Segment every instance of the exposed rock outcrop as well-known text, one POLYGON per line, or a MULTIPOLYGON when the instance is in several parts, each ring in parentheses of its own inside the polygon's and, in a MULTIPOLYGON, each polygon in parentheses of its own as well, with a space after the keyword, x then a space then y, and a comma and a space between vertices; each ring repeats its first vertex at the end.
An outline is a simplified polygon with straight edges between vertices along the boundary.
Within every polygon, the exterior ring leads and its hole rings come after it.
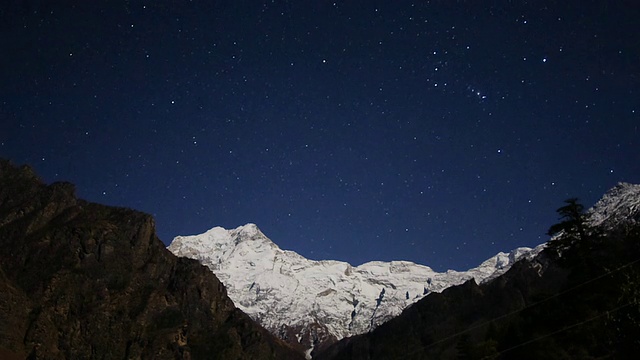
POLYGON ((299 359, 304 358, 254 322, 234 305, 227 295, 224 285, 206 268, 194 260, 174 257, 155 234, 154 222, 151 216, 137 211, 94 204, 76 198, 73 185, 66 183, 43 184, 29 167, 16 167, 6 160, 0 160, 0 290, 0 357, 10 359, 205 359, 299 359))

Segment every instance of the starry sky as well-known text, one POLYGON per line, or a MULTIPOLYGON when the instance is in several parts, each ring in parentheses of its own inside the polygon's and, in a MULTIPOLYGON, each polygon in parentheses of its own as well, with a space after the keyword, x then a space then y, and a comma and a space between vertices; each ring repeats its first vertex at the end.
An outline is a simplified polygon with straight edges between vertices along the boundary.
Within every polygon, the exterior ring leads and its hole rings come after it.
POLYGON ((619 181, 640 183, 640 7, 635 1, 257 1, 230 0, 184 1, 81 1, 11 0, 0 9, 0 157, 33 166, 46 182, 69 181, 76 184, 79 197, 100 203, 129 207, 153 214, 160 238, 167 244, 177 235, 197 234, 217 225, 232 228, 252 222, 281 247, 313 259, 344 260, 356 265, 373 260, 410 260, 439 270, 472 268, 497 252, 546 242, 546 229, 557 220, 555 211, 567 197, 578 197, 588 207, 619 181))

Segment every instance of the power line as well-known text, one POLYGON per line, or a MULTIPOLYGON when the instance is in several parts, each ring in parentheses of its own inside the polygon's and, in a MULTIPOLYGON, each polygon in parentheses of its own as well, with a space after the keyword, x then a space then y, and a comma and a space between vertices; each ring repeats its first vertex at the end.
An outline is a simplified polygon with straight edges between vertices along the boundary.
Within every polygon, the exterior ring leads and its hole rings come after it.
MULTIPOLYGON (((566 326, 560 329, 555 331, 535 338, 524 342, 509 348, 503 350, 496 354, 492 354, 492 356, 500 355, 504 353, 529 344, 551 336, 556 335, 567 330, 580 326, 584 324, 592 321, 620 310, 626 307, 637 303, 635 300, 626 304, 604 312, 580 322, 575 323, 571 325, 566 326)), ((491 357, 485 357, 481 359, 488 359, 491 357)))
MULTIPOLYGON (((407 356, 432 347, 470 332, 496 321, 512 316, 525 310, 529 309, 573 291, 586 285, 601 279, 621 270, 640 262, 640 258, 627 263, 615 269, 606 271, 605 273, 585 281, 570 288, 541 300, 525 306, 519 309, 502 315, 470 327, 426 345, 421 346, 411 352, 403 354, 403 358, 407 356)), ((610 311, 611 312, 619 310, 621 308, 631 304, 627 304, 610 311)))

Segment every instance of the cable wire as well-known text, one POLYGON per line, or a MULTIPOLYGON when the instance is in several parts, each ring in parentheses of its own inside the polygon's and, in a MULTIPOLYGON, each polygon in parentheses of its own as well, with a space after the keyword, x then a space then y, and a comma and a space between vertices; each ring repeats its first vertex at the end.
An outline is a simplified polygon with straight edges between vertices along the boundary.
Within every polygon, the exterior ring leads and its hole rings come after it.
POLYGON ((486 359, 490 359, 491 357, 498 356, 502 354, 515 349, 529 344, 560 333, 568 330, 585 324, 592 321, 620 310, 628 306, 633 305, 638 303, 635 300, 626 304, 604 312, 592 317, 587 319, 564 327, 560 329, 544 335, 535 338, 524 342, 501 351, 496 354, 482 358, 482 360, 486 359))
MULTIPOLYGON (((412 355, 420 351, 428 349, 442 343, 470 332, 487 325, 493 322, 498 321, 539 305, 546 302, 566 294, 593 282, 594 282, 621 270, 640 262, 640 258, 639 258, 612 270, 608 270, 603 274, 587 280, 570 288, 541 300, 525 306, 519 309, 499 316, 470 327, 458 332, 445 337, 426 345, 421 346, 411 352, 403 354, 403 358, 407 356, 412 355)), ((610 312, 616 311, 623 307, 630 305, 629 303, 623 306, 609 311, 610 312)))

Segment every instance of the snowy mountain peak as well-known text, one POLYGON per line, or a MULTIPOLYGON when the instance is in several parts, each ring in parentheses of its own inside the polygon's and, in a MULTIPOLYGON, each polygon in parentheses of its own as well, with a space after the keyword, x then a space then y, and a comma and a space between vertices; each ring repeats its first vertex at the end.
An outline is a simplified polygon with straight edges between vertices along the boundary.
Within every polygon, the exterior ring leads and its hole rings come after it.
POLYGON ((621 182, 606 193, 588 212, 589 220, 592 226, 598 226, 603 225, 607 228, 613 228, 628 222, 635 223, 640 221, 640 185, 625 183, 621 182))
POLYGON ((501 253, 486 261, 477 268, 462 272, 450 270, 444 273, 439 273, 426 266, 406 261, 373 261, 355 267, 345 262, 327 260, 323 261, 310 260, 292 251, 282 250, 261 232, 255 224, 248 224, 231 230, 215 227, 200 235, 176 237, 168 248, 176 255, 195 259, 210 268, 225 285, 230 297, 238 307, 271 331, 283 338, 293 339, 307 350, 320 343, 370 331, 382 323, 397 315, 405 308, 431 292, 439 292, 450 286, 460 284, 472 278, 478 283, 503 273, 516 261, 524 256, 535 254, 543 248, 520 248, 508 253, 501 253))
POLYGON ((232 238, 234 234, 237 234, 237 237, 243 240, 253 240, 257 239, 261 240, 265 239, 269 240, 266 237, 259 229, 256 224, 250 223, 239 227, 231 231, 232 238))
POLYGON ((229 230, 219 227, 215 227, 202 234, 187 236, 179 236, 174 239, 169 248, 172 252, 181 254, 180 256, 196 259, 206 265, 212 270, 220 268, 225 259, 240 257, 249 252, 243 248, 251 249, 259 254, 280 250, 276 244, 275 244, 264 235, 255 224, 249 223, 248 224, 229 230))

